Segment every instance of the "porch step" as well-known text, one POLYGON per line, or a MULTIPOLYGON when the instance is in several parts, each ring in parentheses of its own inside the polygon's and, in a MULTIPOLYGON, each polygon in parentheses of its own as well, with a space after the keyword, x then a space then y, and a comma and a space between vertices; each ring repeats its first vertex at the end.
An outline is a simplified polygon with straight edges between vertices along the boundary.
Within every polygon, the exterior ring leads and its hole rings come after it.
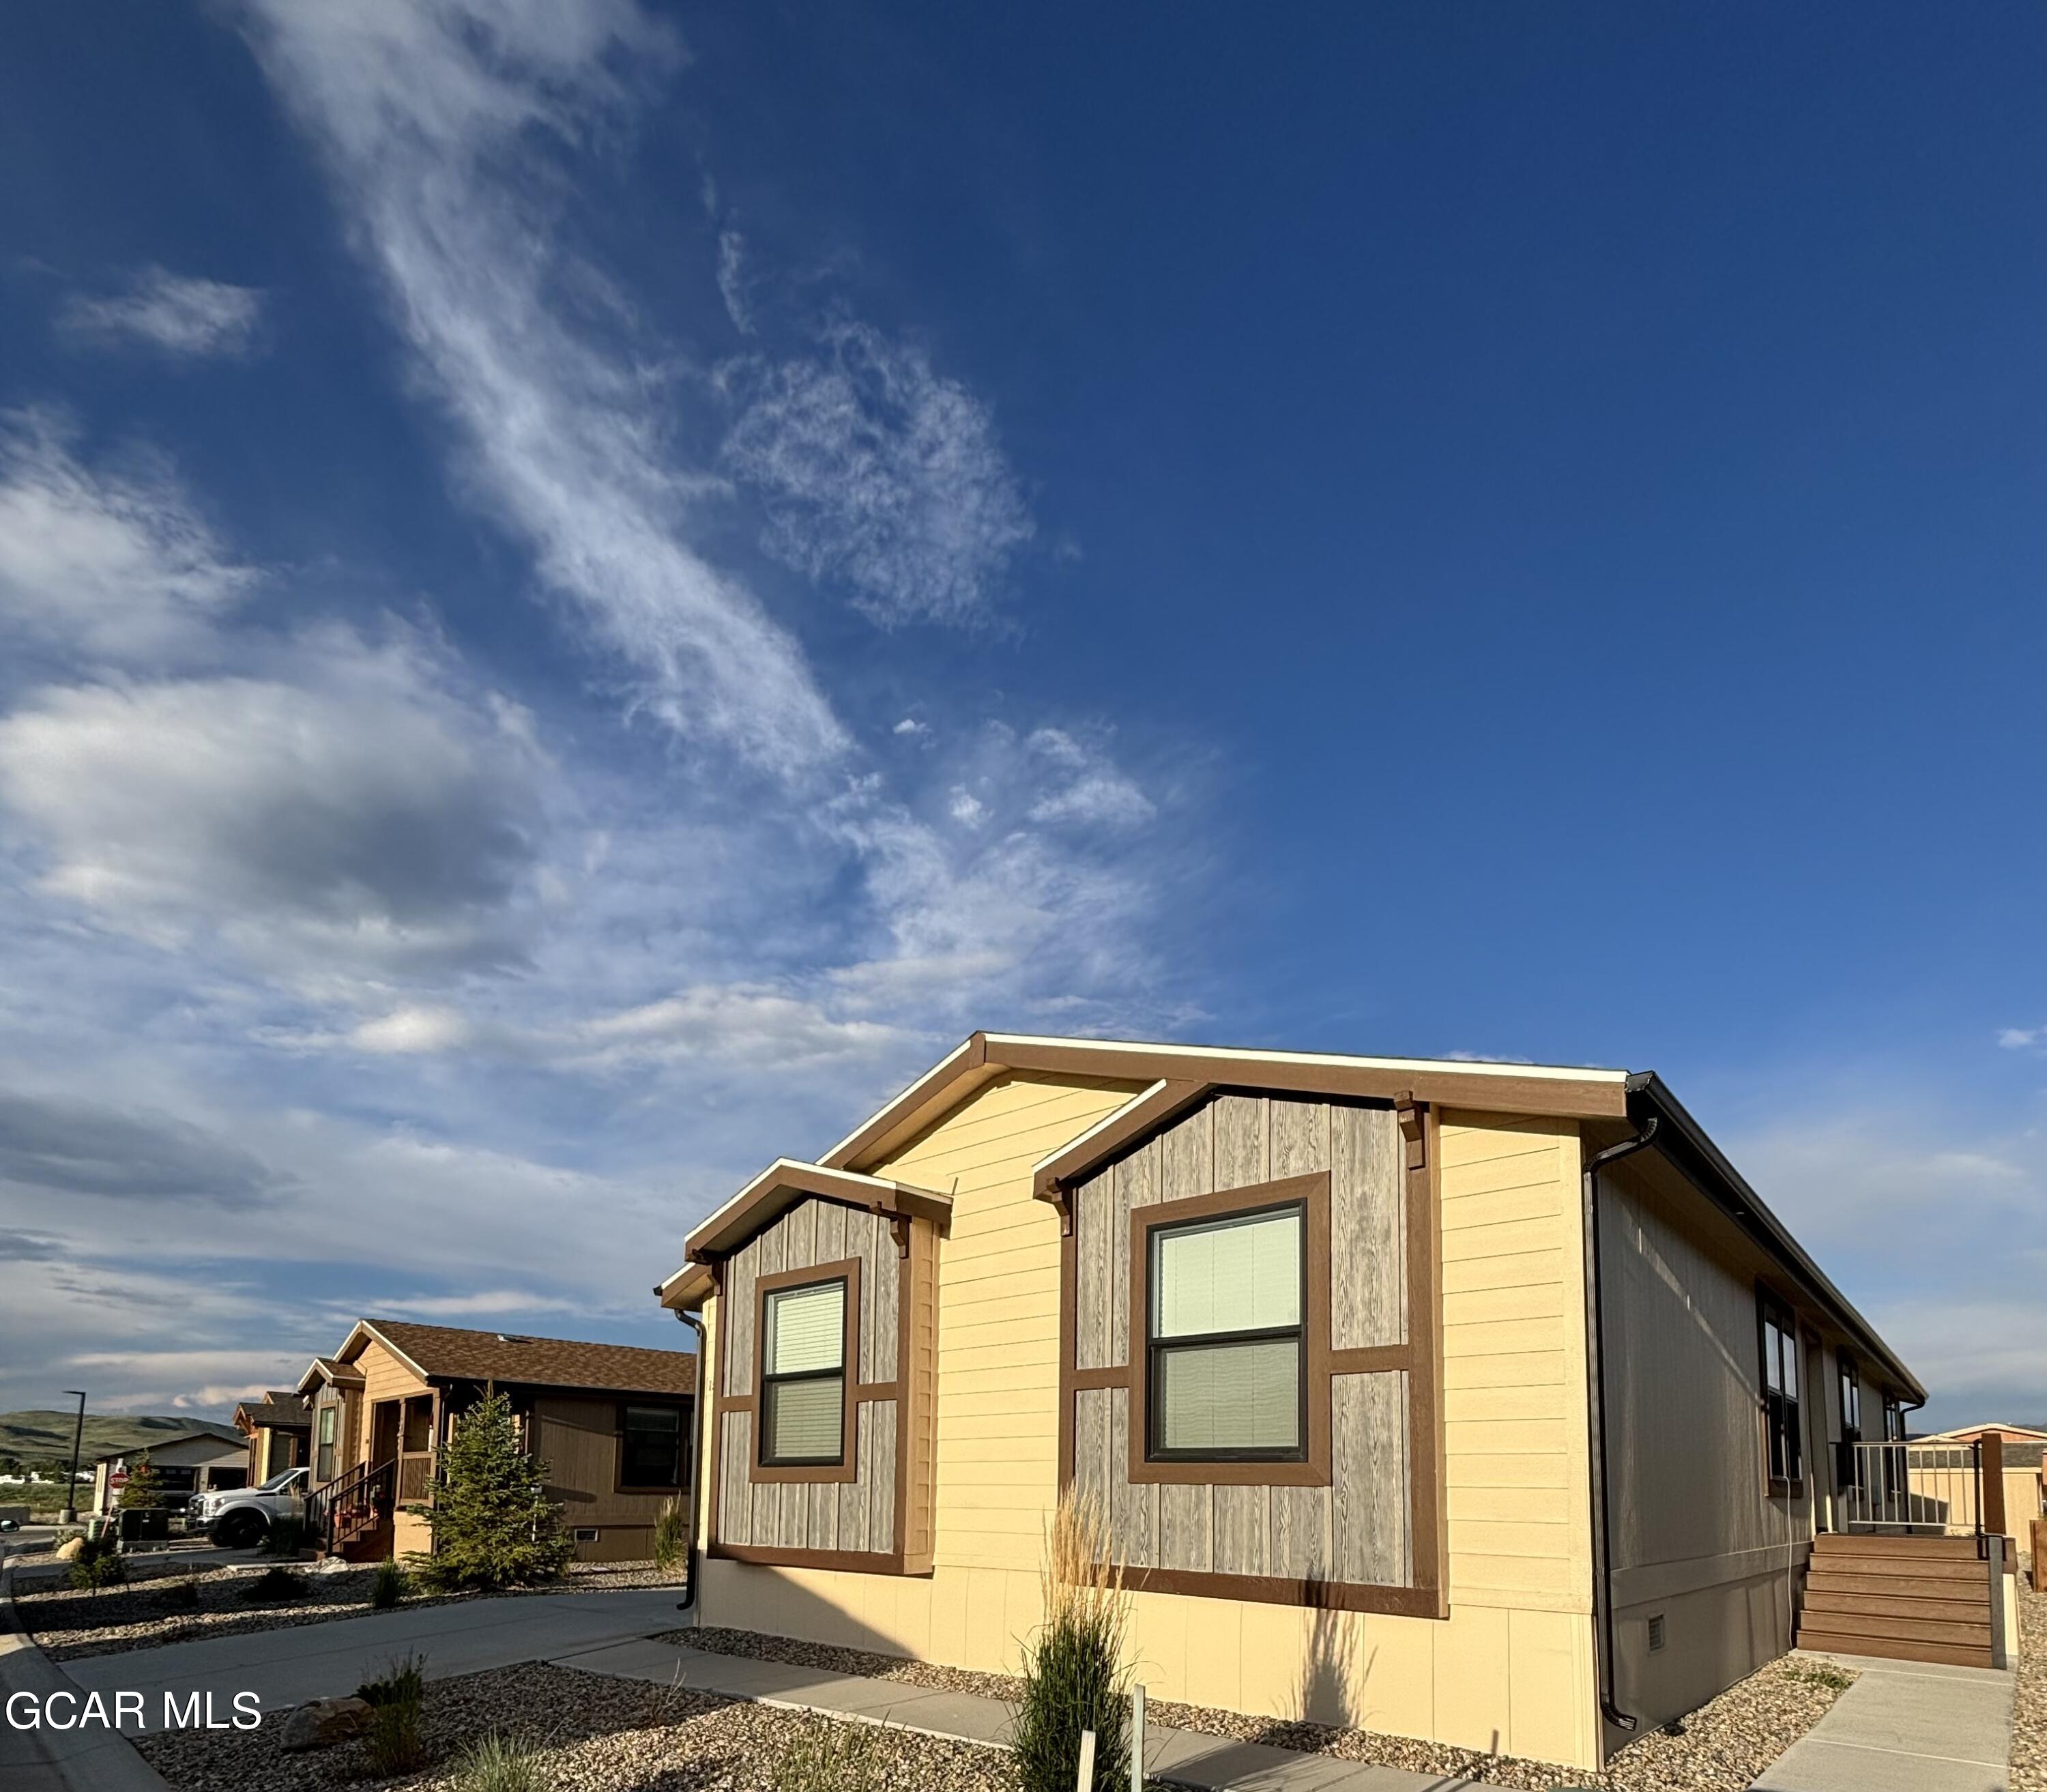
POLYGON ((1983 1564, 1967 1564, 1960 1572, 1948 1573, 1914 1564, 1893 1572, 1855 1572, 1819 1565, 1809 1569, 1808 1588, 1846 1593, 1896 1595, 1919 1597, 1948 1598, 1973 1597, 1978 1589, 1987 1586, 1987 1572, 1983 1564))
POLYGON ((1983 1598, 1931 1597, 1905 1596, 1891 1589, 1881 1593, 1847 1592, 1808 1587, 1804 1607, 1819 1622, 1818 1614, 1827 1613, 1987 1624, 1987 1603, 1983 1598))
POLYGON ((1831 1532, 1817 1535, 1812 1541, 1814 1557, 1863 1556, 1905 1557, 1919 1560, 1953 1558, 1975 1561, 1981 1558, 1981 1546, 1976 1538, 1831 1532))
POLYGON ((1948 1643, 1895 1639, 1865 1634, 1816 1631, 1801 1623, 1796 1645, 1801 1649, 1833 1654, 1855 1655, 1968 1666, 1989 1667, 1994 1664, 1987 1641, 1979 1646, 1963 1647, 1948 1643))
POLYGON ((1800 1647, 1967 1666, 1990 1666, 1994 1655, 1988 1565, 1975 1538, 1830 1534, 1815 1538, 1796 1635, 1800 1647))

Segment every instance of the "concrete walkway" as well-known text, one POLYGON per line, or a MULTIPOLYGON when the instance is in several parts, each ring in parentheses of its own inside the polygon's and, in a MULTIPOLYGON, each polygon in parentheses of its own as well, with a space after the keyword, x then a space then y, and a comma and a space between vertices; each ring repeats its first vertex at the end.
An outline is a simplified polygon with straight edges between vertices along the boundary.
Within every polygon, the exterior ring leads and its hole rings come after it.
POLYGON ((1833 1655, 1826 1658, 1859 1670, 1861 1676, 1818 1724, 1755 1781, 1754 1792, 2007 1792, 2014 1676, 2010 1671, 1833 1655))
POLYGON ((570 1655, 684 1624, 674 1587, 475 1600, 177 1643, 156 1648, 89 1657, 63 1664, 65 1673, 82 1689, 140 1690, 149 1729, 161 1727, 165 1693, 210 1693, 223 1717, 236 1692, 255 1692, 265 1713, 277 1713, 310 1699, 349 1694, 400 1654, 418 1652, 428 1678, 440 1678, 570 1655))
MULTIPOLYGON (((814 1711, 993 1745, 1007 1741, 1012 1707, 997 1699, 704 1652, 644 1639, 550 1658, 571 1669, 714 1692, 787 1709, 814 1711)), ((1147 1773, 1208 1792, 1492 1792, 1480 1781, 1417 1773, 1208 1736, 1154 1724, 1147 1728, 1147 1773)))

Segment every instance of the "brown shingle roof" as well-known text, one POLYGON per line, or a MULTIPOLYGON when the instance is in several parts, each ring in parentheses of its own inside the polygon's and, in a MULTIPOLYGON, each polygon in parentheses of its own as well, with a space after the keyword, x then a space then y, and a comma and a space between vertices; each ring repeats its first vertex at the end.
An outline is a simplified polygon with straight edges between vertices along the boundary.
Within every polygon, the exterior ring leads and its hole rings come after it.
POLYGON ((295 1391, 288 1390, 268 1390, 261 1401, 243 1402, 236 1407, 236 1422, 252 1430, 258 1427, 286 1428, 311 1426, 309 1404, 295 1391))
POLYGON ((366 1319, 361 1323, 431 1378, 590 1388, 673 1395, 694 1393, 696 1366, 693 1353, 637 1346, 576 1341, 446 1327, 407 1322, 366 1319))

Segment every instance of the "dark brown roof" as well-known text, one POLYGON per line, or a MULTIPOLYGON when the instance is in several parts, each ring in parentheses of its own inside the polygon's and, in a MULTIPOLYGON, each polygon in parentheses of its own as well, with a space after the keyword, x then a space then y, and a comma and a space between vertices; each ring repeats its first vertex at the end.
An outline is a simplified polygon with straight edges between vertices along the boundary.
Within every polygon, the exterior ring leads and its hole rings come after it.
POLYGON ((295 1391, 288 1390, 267 1390, 261 1400, 242 1402, 235 1409, 236 1422, 252 1430, 263 1426, 275 1429, 310 1426, 310 1408, 308 1403, 295 1391))
POLYGON ((695 1389, 695 1363, 693 1353, 636 1346, 583 1342, 431 1326, 408 1322, 366 1319, 362 1326, 394 1349, 428 1378, 602 1389, 611 1391, 689 1395, 695 1389))

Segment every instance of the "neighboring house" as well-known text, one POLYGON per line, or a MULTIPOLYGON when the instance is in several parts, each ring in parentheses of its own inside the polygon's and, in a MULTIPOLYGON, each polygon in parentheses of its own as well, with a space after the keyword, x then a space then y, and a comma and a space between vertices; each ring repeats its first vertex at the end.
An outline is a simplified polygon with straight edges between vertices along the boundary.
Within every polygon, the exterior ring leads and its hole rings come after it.
MULTIPOLYGON (((815 1163, 778 1159, 694 1231, 660 1299, 703 1318, 713 1353, 702 1446, 702 1621, 1009 1672, 1039 1617, 1040 1536, 1065 1485, 1102 1503, 1133 1600, 1132 1652, 1154 1696, 1262 1715, 1353 1724, 1590 1767, 1639 1729, 1674 1718, 1788 1647, 1816 1533, 1835 1529, 1863 1421, 1898 1432, 1923 1388, 1653 1075, 1532 1066, 1236 1051, 977 1034, 815 1163)), ((1988 1634, 1991 1577, 1974 1573, 1964 1615, 1988 1634)))
MULTIPOLYGON (((2047 1487, 2043 1487, 2042 1464, 2043 1448, 2047 1448, 2047 1430, 2001 1422, 1991 1422, 1925 1435, 1912 1440, 1916 1446, 1980 1446, 1987 1439, 1996 1438, 1999 1449, 2004 1500, 2004 1527, 2030 1553, 2031 1520, 2047 1515, 2047 1487)), ((1921 1470, 1917 1478, 1930 1478, 1930 1471, 1921 1470)))
POLYGON ((195 1492, 239 1488, 247 1484, 250 1451, 246 1442, 195 1431, 149 1445, 146 1449, 112 1453, 98 1457, 94 1463, 93 1510, 104 1515, 116 1508, 130 1472, 145 1457, 157 1476, 168 1508, 181 1511, 195 1492))
POLYGON ((315 1359, 299 1385, 312 1416, 314 1520, 331 1548, 360 1559, 431 1549, 431 1530, 412 1507, 431 1500, 437 1453, 463 1412, 490 1387, 509 1395, 528 1449, 548 1465, 550 1497, 559 1501, 579 1560, 640 1560, 652 1557, 654 1522, 664 1500, 688 1492, 695 1358, 686 1352, 558 1340, 379 1319, 358 1320, 334 1357, 315 1359))
POLYGON ((257 1485, 285 1470, 305 1465, 308 1460, 309 1414, 306 1402, 291 1390, 268 1390, 260 1400, 238 1404, 232 1418, 234 1427, 247 1438, 248 1473, 250 1484, 257 1485))

